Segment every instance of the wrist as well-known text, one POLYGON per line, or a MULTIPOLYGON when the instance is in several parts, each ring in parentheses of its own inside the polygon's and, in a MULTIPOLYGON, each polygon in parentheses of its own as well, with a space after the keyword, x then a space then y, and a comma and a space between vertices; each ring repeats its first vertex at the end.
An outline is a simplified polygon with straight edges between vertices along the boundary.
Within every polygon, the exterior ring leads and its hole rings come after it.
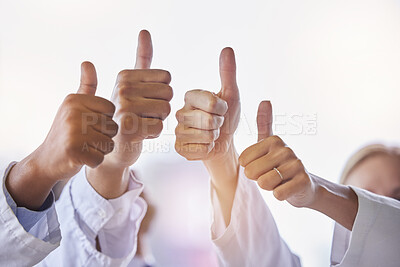
POLYGON ((86 176, 89 183, 94 189, 98 193, 104 198, 108 199, 112 199, 117 198, 121 196, 128 190, 129 180, 129 175, 126 173, 129 172, 129 166, 119 165, 115 165, 110 163, 105 160, 104 162, 94 169, 89 167, 86 168, 86 176))
POLYGON ((57 181, 56 179, 46 172, 47 168, 40 163, 37 151, 33 152, 33 153, 14 165, 5 179, 5 184, 7 189, 11 196, 18 206, 27 208, 33 210, 40 208, 48 196, 53 187, 57 181))
POLYGON ((225 153, 218 157, 214 158, 210 160, 204 160, 203 163, 207 169, 208 173, 210 174, 211 180, 214 186, 219 187, 219 186, 234 185, 236 188, 236 183, 237 181, 239 168, 238 155, 234 146, 232 142, 225 153))
POLYGON ((313 177, 316 182, 316 193, 314 201, 307 207, 313 209, 322 213, 326 215, 334 220, 346 228, 352 230, 353 226, 358 210, 358 198, 354 191, 348 186, 334 183, 315 176, 313 177))

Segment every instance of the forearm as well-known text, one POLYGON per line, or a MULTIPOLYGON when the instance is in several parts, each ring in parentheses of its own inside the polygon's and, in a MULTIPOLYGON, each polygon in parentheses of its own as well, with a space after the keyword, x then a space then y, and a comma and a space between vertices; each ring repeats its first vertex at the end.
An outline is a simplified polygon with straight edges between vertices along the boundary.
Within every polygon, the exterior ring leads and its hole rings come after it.
POLYGON ((32 210, 38 210, 42 205, 48 196, 56 180, 49 177, 39 160, 37 154, 38 154, 37 150, 14 166, 13 166, 5 182, 8 191, 17 205, 17 206, 26 208, 32 210))
POLYGON ((233 145, 232 145, 224 156, 219 158, 203 162, 207 169, 209 173, 211 178, 211 182, 215 189, 220 203, 223 216, 226 225, 229 225, 231 216, 231 212, 237 186, 239 165, 238 160, 238 155, 233 145))
POLYGON ((344 185, 336 184, 315 176, 311 176, 317 186, 317 195, 315 201, 308 207, 318 211, 326 215, 334 220, 349 230, 352 230, 353 226, 358 210, 358 200, 357 196, 353 190, 349 187, 344 185))
POLYGON ((129 166, 120 165, 116 165, 106 160, 96 168, 87 167, 86 172, 88 181, 95 191, 99 194, 106 199, 112 199, 117 198, 124 194, 127 191, 129 182, 129 176, 123 174, 129 170, 129 166))

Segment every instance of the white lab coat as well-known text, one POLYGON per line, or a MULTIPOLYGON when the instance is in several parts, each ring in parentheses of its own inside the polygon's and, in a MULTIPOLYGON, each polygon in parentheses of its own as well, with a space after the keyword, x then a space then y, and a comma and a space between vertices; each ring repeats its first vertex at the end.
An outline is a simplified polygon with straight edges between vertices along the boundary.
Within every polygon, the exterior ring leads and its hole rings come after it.
POLYGON ((28 233, 20 223, 18 219, 8 203, 3 189, 4 185, 5 179, 12 165, 7 168, 3 169, 0 174, 2 178, 2 187, 0 190, 0 240, 1 244, 0 253, 0 266, 18 267, 25 266, 31 266, 39 262, 47 256, 48 254, 59 246, 61 238, 59 226, 56 213, 54 206, 48 210, 44 215, 28 233), (46 233, 52 233, 50 235, 46 233))
MULTIPOLYGON (((211 189, 211 195, 214 213, 211 229, 213 240, 218 256, 220 266, 244 267, 261 266, 269 266, 274 267, 279 266, 292 267, 301 265, 298 257, 292 253, 279 235, 273 218, 254 181, 249 180, 245 176, 241 167, 236 193, 233 204, 230 224, 226 228, 215 191, 211 189)), ((352 232, 337 224, 335 228, 331 257, 331 266, 339 267, 375 267, 379 266, 386 267, 400 267, 400 201, 376 195, 367 191, 352 187, 358 197, 359 208, 352 232)))
MULTIPOLYGON (((20 220, 10 207, 5 197, 4 190, 0 190, 0 220, 3 226, 0 230, 0 239, 3 245, 0 251, 0 266, 52 266, 134 266, 134 257, 136 253, 137 233, 147 208, 145 201, 139 196, 143 189, 143 184, 136 180, 132 172, 123 174, 131 177, 128 192, 116 199, 108 200, 104 199, 91 187, 86 178, 84 167, 82 170, 67 183, 59 200, 44 212, 47 213, 27 232, 24 228, 26 222, 20 220), (102 253, 97 250, 95 240, 98 237, 102 253)), ((12 165, 3 173, 3 184, 8 171, 12 165)))

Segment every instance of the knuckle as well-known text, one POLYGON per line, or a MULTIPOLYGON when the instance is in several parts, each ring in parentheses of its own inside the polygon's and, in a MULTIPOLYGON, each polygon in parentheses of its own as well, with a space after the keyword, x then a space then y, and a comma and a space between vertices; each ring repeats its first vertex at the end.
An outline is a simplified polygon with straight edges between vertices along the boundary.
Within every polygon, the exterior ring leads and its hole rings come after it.
POLYGON ((274 135, 270 137, 269 138, 271 142, 271 143, 276 144, 282 144, 283 142, 281 138, 278 136, 274 135))
POLYGON ((194 95, 195 90, 189 90, 191 91, 187 91, 184 96, 184 99, 185 103, 190 103, 191 97, 193 93, 194 95))
POLYGON ((302 161, 300 159, 296 159, 294 162, 294 165, 297 170, 300 170, 304 168, 302 161))
POLYGON ((119 89, 118 92, 119 96, 124 97, 128 96, 129 95, 131 91, 131 87, 128 84, 119 82, 117 85, 118 89, 119 89))
POLYGON ((281 151, 283 152, 281 152, 285 157, 289 157, 293 155, 293 152, 291 148, 287 147, 283 147, 281 151))
POLYGON ((131 71, 126 69, 121 71, 118 74, 118 80, 126 80, 129 76, 131 72, 131 71))
POLYGON ((79 97, 75 94, 70 94, 66 96, 64 100, 64 105, 67 105, 68 106, 76 102, 77 99, 75 98, 79 97))

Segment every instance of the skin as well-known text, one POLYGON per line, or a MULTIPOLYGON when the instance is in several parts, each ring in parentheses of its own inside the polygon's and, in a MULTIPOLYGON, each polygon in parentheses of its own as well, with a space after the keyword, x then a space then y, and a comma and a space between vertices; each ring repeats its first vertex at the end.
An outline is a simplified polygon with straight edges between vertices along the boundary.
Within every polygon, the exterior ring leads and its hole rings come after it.
POLYGON ((119 126, 118 134, 114 138, 115 148, 111 153, 107 155, 102 163, 95 168, 87 168, 87 177, 89 182, 96 191, 106 199, 111 199, 116 198, 122 195, 127 191, 129 180, 129 175, 122 175, 128 171, 130 166, 136 162, 141 153, 143 140, 158 137, 163 129, 163 120, 169 115, 171 108, 169 103, 173 96, 173 92, 169 84, 171 80, 171 76, 168 71, 155 69, 150 69, 153 52, 151 37, 148 31, 142 30, 139 35, 139 39, 136 57, 135 69, 123 70, 118 74, 114 90, 111 98, 116 110, 113 118, 119 126))
POLYGON ((377 194, 393 198, 400 200, 400 157, 382 153, 379 153, 368 157, 355 166, 348 176, 345 184, 347 184, 362 188, 377 194))
POLYGON ((232 206, 237 184, 239 164, 238 163, 238 155, 234 146, 233 139, 233 135, 237 128, 239 120, 240 110, 240 100, 238 87, 236 81, 236 67, 234 51, 230 48, 224 48, 221 53, 220 58, 220 69, 221 88, 220 93, 216 94, 203 90, 192 90, 187 92, 185 96, 185 106, 176 113, 178 124, 175 131, 176 135, 176 139, 175 148, 178 153, 189 160, 201 160, 204 164, 208 171, 220 202, 225 223, 228 225, 230 221, 232 206))
POLYGON ((220 202, 225 224, 229 226, 233 202, 237 185, 239 164, 245 168, 245 173, 248 178, 257 181, 260 187, 266 190, 273 191, 274 196, 281 201, 286 200, 295 207, 307 207, 322 212, 347 228, 352 229, 358 207, 357 195, 347 186, 338 185, 309 174, 301 162, 290 148, 288 148, 281 138, 272 135, 272 108, 269 101, 264 101, 260 103, 257 116, 258 134, 258 143, 246 149, 239 157, 234 146, 233 135, 237 128, 240 111, 240 104, 239 91, 236 81, 236 67, 234 53, 231 48, 226 48, 221 52, 220 61, 220 73, 222 88, 218 95, 204 90, 191 90, 186 93, 184 107, 177 112, 176 116, 178 123, 176 130, 176 151, 188 160, 202 160, 210 175, 211 181, 220 202), (284 178, 282 179, 274 169, 274 167, 278 168, 284 178))
POLYGON ((304 207, 316 210, 328 216, 348 229, 352 229, 358 208, 358 200, 356 194, 347 186, 335 184, 311 174, 307 171, 301 161, 295 154, 283 141, 280 137, 272 135, 272 107, 270 101, 264 101, 260 103, 257 116, 258 134, 258 142, 245 150, 239 157, 239 163, 245 168, 244 172, 248 178, 256 181, 261 188, 269 191, 273 191, 275 198, 281 201, 285 200, 295 207, 304 207), (282 177, 278 173, 274 168, 277 168, 282 177))
POLYGON ((97 84, 97 76, 93 64, 89 62, 83 62, 81 66, 81 83, 77 94, 72 94, 66 97, 59 109, 49 132, 43 143, 31 154, 15 165, 11 170, 6 180, 6 187, 18 206, 36 210, 42 205, 57 181, 68 179, 80 171, 83 165, 94 167, 98 166, 103 160, 105 155, 111 152, 114 146, 113 138, 118 130, 118 126, 112 119, 116 107, 108 100, 95 96, 97 84))

